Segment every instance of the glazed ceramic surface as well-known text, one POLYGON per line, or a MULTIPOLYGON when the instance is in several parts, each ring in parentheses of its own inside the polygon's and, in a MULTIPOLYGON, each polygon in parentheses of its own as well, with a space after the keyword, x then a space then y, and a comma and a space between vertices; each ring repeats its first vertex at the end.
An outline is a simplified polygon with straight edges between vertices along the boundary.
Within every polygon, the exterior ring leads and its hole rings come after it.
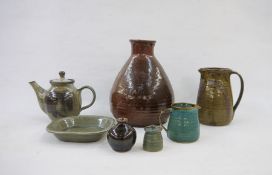
POLYGON ((75 116, 79 115, 80 111, 81 111, 88 108, 94 104, 96 98, 96 94, 93 88, 89 86, 84 86, 78 89, 74 86, 74 80, 72 79, 65 79, 65 72, 61 71, 60 73, 59 71, 60 79, 50 80, 51 86, 49 90, 46 90, 41 87, 34 81, 30 82, 30 83, 34 90, 38 99, 39 104, 41 109, 53 120, 69 116, 75 116), (93 98, 90 103, 90 104, 83 107, 81 107, 81 93, 83 89, 89 89, 92 93, 93 94, 93 98))
POLYGON ((179 142, 193 142, 197 140, 198 140, 200 132, 199 122, 198 115, 198 111, 200 107, 198 105, 187 103, 174 103, 172 106, 169 120, 167 130, 162 124, 162 127, 166 130, 168 138, 169 138, 174 141, 179 142))
POLYGON ((93 142, 97 141, 102 138, 109 129, 114 125, 115 121, 113 118, 106 117, 102 116, 86 115, 81 115, 83 116, 69 117, 63 118, 56 120, 52 121, 47 127, 47 131, 54 134, 58 139, 63 141, 70 142, 93 142))
MULTIPOLYGON (((131 40, 132 49, 132 53, 129 59, 125 64, 119 73, 113 85, 111 93, 111 109, 113 114, 116 118, 125 116, 124 117, 128 118, 128 123, 133 126, 143 127, 154 124, 159 124, 158 117, 160 115, 160 111, 169 108, 174 98, 173 91, 169 80, 167 76, 162 67, 155 57, 153 51, 155 41, 138 40, 131 40)), ((163 122, 166 122, 168 114, 164 114, 162 117, 163 122)))
POLYGON ((199 115, 200 122, 207 125, 212 125, 217 126, 226 125, 230 123, 233 119, 234 113, 238 106, 242 97, 244 88, 244 84, 242 76, 238 73, 227 68, 203 68, 199 70, 201 74, 200 84, 198 93, 197 104, 201 107, 199 115), (237 101, 233 107, 233 99, 230 80, 230 75, 235 74, 240 78, 241 82, 241 88, 239 96, 237 101))
POLYGON ((108 131, 107 138, 108 142, 112 149, 118 152, 125 152, 130 150, 134 145, 136 141, 136 131, 133 127, 128 124, 127 123, 127 119, 125 118, 118 118, 117 121, 118 123, 108 131))
POLYGON ((163 146, 163 139, 161 133, 162 127, 157 125, 151 125, 144 128, 145 132, 143 144, 143 149, 146 151, 152 152, 156 152, 162 150, 163 146))

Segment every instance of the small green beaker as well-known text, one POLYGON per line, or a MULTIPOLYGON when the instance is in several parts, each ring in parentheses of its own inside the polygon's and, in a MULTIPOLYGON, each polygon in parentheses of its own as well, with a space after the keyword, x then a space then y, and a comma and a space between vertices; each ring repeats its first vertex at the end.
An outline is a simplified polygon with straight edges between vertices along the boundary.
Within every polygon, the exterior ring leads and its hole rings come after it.
POLYGON ((162 128, 161 126, 157 125, 149 125, 151 126, 147 126, 144 128, 145 132, 143 145, 143 149, 146 151, 152 152, 156 152, 162 150, 163 146, 163 139, 161 134, 162 128))

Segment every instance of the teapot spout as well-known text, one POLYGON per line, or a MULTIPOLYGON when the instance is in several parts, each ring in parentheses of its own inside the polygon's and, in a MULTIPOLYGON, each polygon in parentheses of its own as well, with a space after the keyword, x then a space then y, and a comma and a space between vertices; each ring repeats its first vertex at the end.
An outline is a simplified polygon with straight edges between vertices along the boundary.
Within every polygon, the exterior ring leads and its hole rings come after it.
POLYGON ((40 106, 43 111, 45 112, 45 111, 43 103, 45 97, 47 93, 47 91, 40 86, 34 81, 29 82, 30 86, 31 85, 35 92, 40 106))

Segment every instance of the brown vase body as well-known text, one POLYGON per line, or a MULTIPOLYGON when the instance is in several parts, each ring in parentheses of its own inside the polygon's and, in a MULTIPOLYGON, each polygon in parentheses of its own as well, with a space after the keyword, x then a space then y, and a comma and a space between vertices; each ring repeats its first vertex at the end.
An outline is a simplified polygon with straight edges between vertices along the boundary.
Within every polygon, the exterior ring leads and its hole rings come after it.
MULTIPOLYGON (((167 76, 162 67, 155 57, 153 51, 155 41, 138 40, 130 40, 132 47, 132 54, 119 73, 114 83, 112 88, 110 102, 111 100, 111 110, 115 118, 123 117, 128 118, 128 123, 133 126, 142 127, 154 124, 159 125, 159 120, 158 118, 161 111, 165 109, 170 107, 174 99, 173 91, 169 80, 167 76)), ((168 114, 164 114, 162 117, 164 122, 166 122, 168 114)))
POLYGON ((203 68, 199 70, 201 74, 200 84, 198 94, 197 103, 201 108, 199 111, 199 119, 202 124, 217 126, 228 125, 233 119, 234 113, 238 106, 242 97, 243 93, 244 85, 242 77, 240 74, 227 68, 203 68), (233 98, 232 94, 230 78, 231 74, 235 74, 238 75, 241 81, 241 88, 239 96, 237 102, 233 106, 233 98))

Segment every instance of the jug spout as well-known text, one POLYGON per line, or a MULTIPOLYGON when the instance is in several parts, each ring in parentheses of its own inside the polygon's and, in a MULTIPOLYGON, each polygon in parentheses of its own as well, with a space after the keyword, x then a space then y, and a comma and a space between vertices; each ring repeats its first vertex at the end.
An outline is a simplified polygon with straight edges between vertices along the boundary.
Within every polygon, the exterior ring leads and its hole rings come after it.
POLYGON ((42 105, 47 92, 47 91, 40 86, 34 81, 29 82, 30 86, 31 85, 35 92, 40 106, 43 111, 45 112, 44 105, 42 105))

